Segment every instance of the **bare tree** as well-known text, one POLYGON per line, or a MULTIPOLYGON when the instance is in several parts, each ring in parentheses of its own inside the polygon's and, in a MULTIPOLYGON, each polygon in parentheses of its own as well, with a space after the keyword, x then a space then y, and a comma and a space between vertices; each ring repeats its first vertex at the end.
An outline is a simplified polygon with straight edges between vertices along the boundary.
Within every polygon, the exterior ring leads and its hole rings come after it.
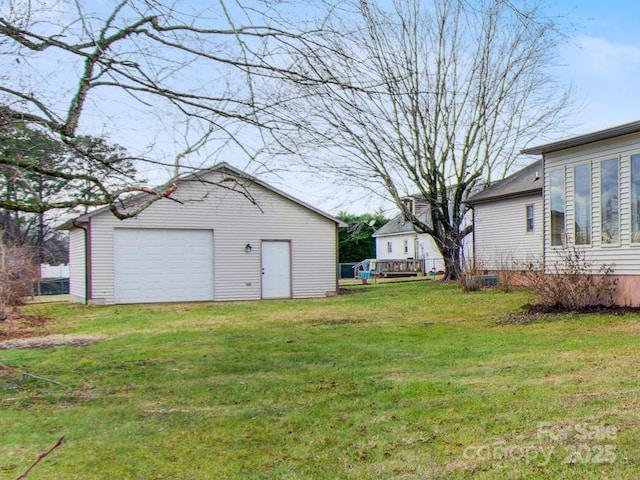
POLYGON ((0 74, 0 130, 20 123, 63 142, 86 160, 85 168, 53 168, 46 163, 13 161, 11 168, 61 179, 68 184, 89 185, 96 194, 90 198, 70 194, 62 198, 28 204, 4 202, 1 208, 39 213, 54 208, 107 205, 118 218, 130 217, 156 200, 171 195, 175 179, 194 162, 189 159, 200 154, 200 165, 208 161, 205 147, 235 145, 235 154, 242 151, 251 158, 256 136, 274 126, 270 111, 285 100, 272 94, 264 95, 263 80, 286 80, 290 82, 325 82, 322 71, 313 69, 323 63, 317 28, 309 26, 319 10, 303 0, 294 3, 308 5, 306 17, 301 16, 305 11, 280 0, 221 0, 195 3, 186 1, 122 0, 115 4, 72 0, 42 0, 38 2, 0 1, 0 71, 12 74, 0 74), (129 160, 144 164, 145 172, 162 166, 170 176, 163 184, 154 188, 131 181, 125 186, 108 184, 103 175, 95 175, 93 166, 115 168, 117 162, 107 165, 78 139, 81 134, 102 137, 105 132, 129 130, 141 145, 129 160), (281 54, 286 48, 318 53, 312 68, 281 54), (136 209, 122 209, 121 200, 134 192, 141 195, 136 209), (248 124, 259 132, 249 139, 238 136, 239 129, 248 124))
POLYGON ((31 246, 36 248, 38 263, 66 263, 66 248, 61 249, 63 236, 53 228, 57 212, 45 212, 31 213, 30 210, 39 209, 44 205, 53 205, 57 202, 75 198, 91 201, 102 196, 92 183, 42 174, 37 171, 45 169, 51 172, 72 172, 91 171, 92 176, 101 179, 102 184, 114 190, 137 180, 135 168, 125 150, 120 146, 107 144, 103 139, 84 136, 75 136, 74 143, 83 147, 84 152, 91 152, 93 158, 100 162, 87 161, 85 155, 78 155, 77 150, 68 148, 65 144, 54 140, 37 129, 30 129, 18 123, 0 130, 0 222, 1 238, 4 244, 14 246, 31 246), (14 207, 12 211, 5 206, 14 207), (31 165, 36 167, 35 172, 31 165))
POLYGON ((351 2, 352 11, 336 21, 335 29, 346 33, 332 38, 334 55, 328 68, 336 82, 304 85, 302 98, 288 121, 289 130, 278 137, 279 147, 290 153, 296 153, 315 169, 340 175, 376 193, 385 192, 417 230, 433 237, 445 261, 447 279, 458 276, 463 238, 471 232, 464 201, 473 190, 503 176, 513 164, 519 150, 562 121, 570 99, 570 91, 558 87, 548 72, 554 61, 554 48, 561 36, 553 22, 543 16, 538 6, 518 7, 521 2, 450 0, 392 0, 391 5, 363 0, 351 2), (412 194, 424 197, 430 205, 430 221, 421 221, 401 198, 412 194), (350 90, 340 87, 350 83, 350 90))

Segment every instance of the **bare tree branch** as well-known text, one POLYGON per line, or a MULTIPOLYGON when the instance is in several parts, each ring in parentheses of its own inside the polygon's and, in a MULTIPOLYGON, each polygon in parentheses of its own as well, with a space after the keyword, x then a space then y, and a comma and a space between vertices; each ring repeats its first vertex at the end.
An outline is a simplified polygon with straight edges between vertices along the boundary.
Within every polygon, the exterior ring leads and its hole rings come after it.
POLYGON ((27 477, 27 476, 35 466, 39 463, 44 459, 56 449, 62 445, 64 440, 64 436, 61 436, 54 445, 47 450, 41 453, 31 465, 22 473, 15 478, 15 480, 21 480, 27 477))
POLYGON ((324 13, 319 3, 309 0, 295 0, 294 4, 309 8, 309 14, 277 0, 221 0, 195 6, 190 2, 177 1, 171 5, 143 0, 121 0, 111 6, 71 0, 61 0, 58 16, 51 20, 50 13, 9 0, 8 8, 0 9, 0 66, 12 75, 0 75, 0 129, 10 129, 20 125, 36 129, 87 157, 86 170, 70 169, 29 161, 0 160, 0 166, 10 164, 14 172, 21 170, 60 179, 73 186, 85 182, 96 194, 90 199, 81 195, 50 199, 37 203, 4 198, 0 202, 0 208, 38 213, 52 209, 106 205, 121 219, 136 213, 123 208, 127 194, 143 194, 148 197, 139 204, 138 211, 162 198, 180 175, 216 161, 206 153, 211 149, 217 152, 224 146, 252 160, 263 145, 255 144, 267 132, 280 126, 281 112, 289 103, 293 89, 273 89, 274 82, 288 85, 338 82, 328 69, 331 47, 324 39, 324 13), (189 125, 189 136, 181 138, 178 131, 171 139, 178 153, 167 154, 167 148, 156 144, 135 145, 136 152, 122 157, 141 166, 166 167, 168 177, 159 187, 152 187, 130 177, 126 184, 109 182, 89 168, 99 160, 77 146, 76 137, 89 134, 102 138, 105 128, 117 134, 131 127, 154 129, 150 118, 159 118, 169 124, 189 125), (126 113, 112 113, 116 102, 127 102, 126 113), (250 127, 253 133, 243 137, 239 131, 250 127), (306 52, 306 57, 292 56, 292 52, 306 52))
POLYGON ((341 17, 330 30, 345 32, 332 38, 332 52, 343 52, 318 67, 330 70, 336 82, 300 85, 300 99, 287 120, 289 131, 274 131, 279 150, 297 153, 299 159, 318 172, 340 173, 356 184, 385 192, 419 232, 431 235, 443 256, 449 279, 459 274, 462 240, 470 232, 464 200, 474 191, 505 175, 515 163, 520 149, 557 125, 565 117, 570 100, 569 91, 559 87, 547 73, 554 60, 553 53, 560 33, 554 24, 542 16, 539 4, 521 2, 449 0, 426 2, 418 0, 394 0, 389 4, 353 0, 347 26, 341 17), (425 221, 402 200, 410 194, 422 197, 429 203, 429 219, 425 221), (350 81, 354 88, 345 89, 339 86, 350 81))

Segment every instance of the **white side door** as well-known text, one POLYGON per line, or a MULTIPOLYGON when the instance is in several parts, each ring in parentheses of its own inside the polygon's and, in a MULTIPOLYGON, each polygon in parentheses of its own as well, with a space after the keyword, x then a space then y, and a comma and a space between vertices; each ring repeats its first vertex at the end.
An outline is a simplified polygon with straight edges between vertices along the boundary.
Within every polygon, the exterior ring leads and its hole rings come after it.
POLYGON ((261 245, 262 279, 262 298, 266 299, 279 298, 291 298, 291 247, 289 241, 263 241, 261 245))

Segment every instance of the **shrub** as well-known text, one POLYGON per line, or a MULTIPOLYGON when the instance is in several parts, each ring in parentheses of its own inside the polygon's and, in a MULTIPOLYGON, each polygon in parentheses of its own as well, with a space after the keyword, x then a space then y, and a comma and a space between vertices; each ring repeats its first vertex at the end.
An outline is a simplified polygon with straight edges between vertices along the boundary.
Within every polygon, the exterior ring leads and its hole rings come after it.
POLYGON ((614 296, 617 280, 610 277, 613 271, 613 265, 605 265, 595 268, 593 263, 586 259, 584 252, 574 247, 569 247, 564 250, 559 260, 546 268, 546 272, 541 264, 531 266, 525 274, 529 290, 536 296, 537 304, 545 307, 566 310, 579 310, 586 307, 597 306, 612 306, 614 302, 614 296))
POLYGON ((507 293, 512 291, 514 287, 513 283, 513 279, 514 273, 512 270, 505 270, 507 269, 498 271, 498 283, 497 287, 499 291, 507 293))
POLYGON ((463 292, 468 292, 477 291, 482 288, 482 284, 478 276, 484 272, 484 268, 482 264, 472 265, 462 261, 461 264, 461 270, 457 277, 459 286, 463 292))
POLYGON ((33 283, 38 274, 37 268, 34 263, 34 256, 28 248, 23 247, 0 245, 0 320, 6 319, 6 308, 13 307, 24 304, 25 297, 32 295, 33 283))

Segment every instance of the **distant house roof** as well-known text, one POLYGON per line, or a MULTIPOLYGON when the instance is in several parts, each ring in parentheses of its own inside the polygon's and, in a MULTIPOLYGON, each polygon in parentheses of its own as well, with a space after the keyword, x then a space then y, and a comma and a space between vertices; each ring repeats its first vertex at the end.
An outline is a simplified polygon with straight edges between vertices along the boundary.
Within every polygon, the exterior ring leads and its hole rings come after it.
MULTIPOLYGON (((240 178, 246 179, 271 191, 287 199, 292 202, 302 206, 336 223, 338 227, 347 227, 346 223, 302 201, 295 198, 255 177, 248 174, 236 168, 225 162, 221 162, 208 169, 205 169, 178 179, 178 183, 197 180, 203 174, 210 172, 221 172, 225 171, 240 178)), ((70 230, 77 224, 87 223, 93 216, 97 215, 109 210, 109 207, 102 207, 91 212, 79 216, 64 223, 56 228, 59 230, 70 230)), ((144 198, 145 194, 140 194, 140 198, 144 198)))
POLYGON ((504 198, 515 197, 542 192, 543 181, 542 178, 542 160, 539 160, 520 170, 508 177, 495 183, 478 193, 468 198, 465 202, 472 205, 504 198))
MULTIPOLYGON (((415 226, 410 221, 406 220, 402 214, 399 214, 379 229, 373 234, 373 237, 380 237, 389 235, 393 235, 416 232, 415 226)), ((431 225, 431 221, 429 217, 429 207, 423 207, 417 214, 418 219, 428 225, 431 225)))
POLYGON ((640 132, 640 121, 633 122, 589 133, 550 143, 522 150, 523 154, 537 155, 549 153, 565 149, 588 144, 629 134, 640 132))

